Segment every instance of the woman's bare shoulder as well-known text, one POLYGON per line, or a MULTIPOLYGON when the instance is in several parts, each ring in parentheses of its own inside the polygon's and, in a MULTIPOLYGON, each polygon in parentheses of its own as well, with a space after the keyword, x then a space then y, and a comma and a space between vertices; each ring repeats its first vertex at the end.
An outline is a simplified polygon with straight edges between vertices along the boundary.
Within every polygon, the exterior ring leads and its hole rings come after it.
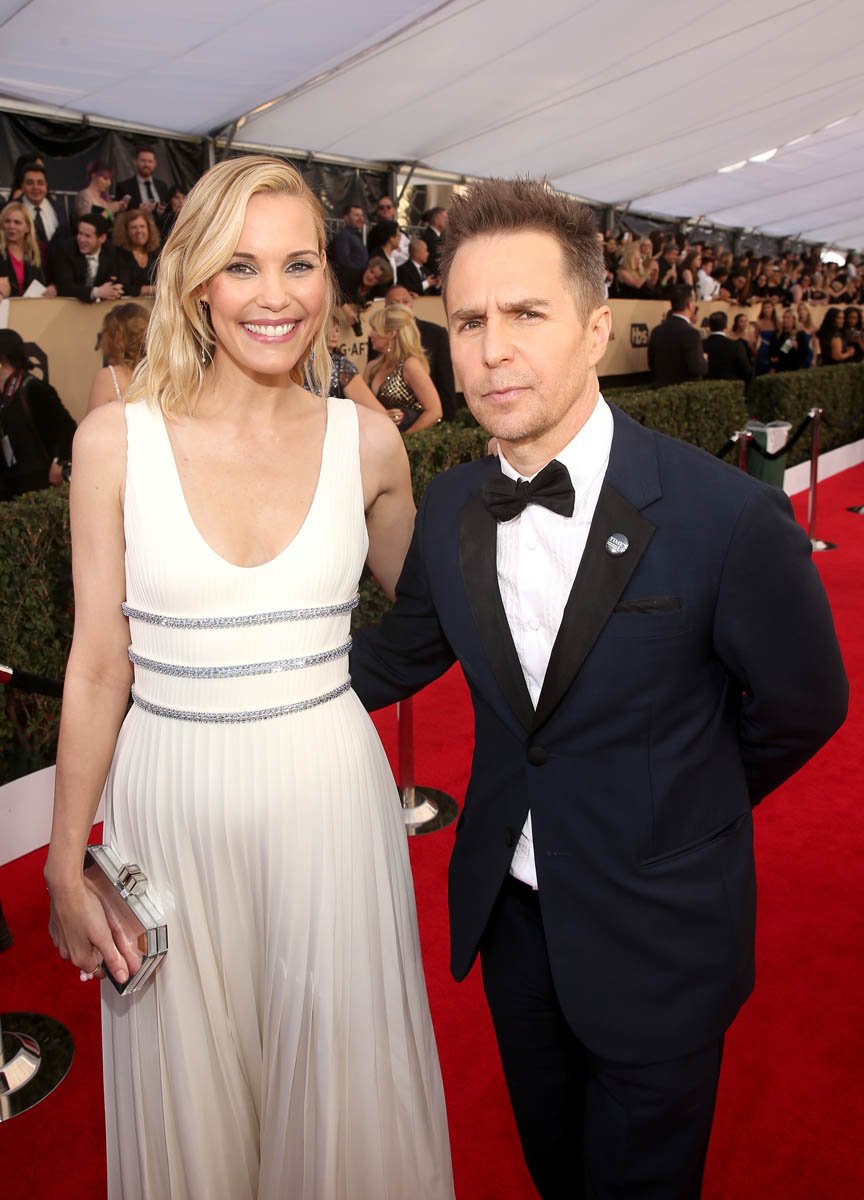
POLYGON ((385 461, 400 452, 404 453, 404 445, 401 435, 393 421, 385 414, 360 405, 355 405, 358 418, 361 456, 368 461, 385 461))
POLYGON ((126 434, 125 401, 115 399, 92 409, 80 423, 76 432, 73 445, 75 453, 89 458, 104 457, 109 460, 123 461, 126 450, 126 434))

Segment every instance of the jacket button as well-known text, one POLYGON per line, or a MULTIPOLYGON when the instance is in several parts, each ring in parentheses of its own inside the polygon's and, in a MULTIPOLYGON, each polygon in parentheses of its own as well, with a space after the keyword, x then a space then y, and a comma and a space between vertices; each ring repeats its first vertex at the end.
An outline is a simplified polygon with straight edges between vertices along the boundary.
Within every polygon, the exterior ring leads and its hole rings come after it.
POLYGON ((541 746, 537 745, 533 745, 528 750, 527 755, 528 761, 531 765, 538 766, 545 765, 548 761, 549 756, 547 750, 541 746))

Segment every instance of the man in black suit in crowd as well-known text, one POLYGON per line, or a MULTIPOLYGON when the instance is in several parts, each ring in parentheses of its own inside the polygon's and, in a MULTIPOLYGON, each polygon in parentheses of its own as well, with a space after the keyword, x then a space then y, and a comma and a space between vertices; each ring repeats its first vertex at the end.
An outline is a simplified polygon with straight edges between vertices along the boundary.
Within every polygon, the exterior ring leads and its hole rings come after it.
POLYGON ((335 269, 364 270, 370 256, 363 239, 363 232, 365 224, 365 215, 362 207, 351 202, 345 208, 343 215, 343 228, 336 233, 327 249, 328 262, 335 269))
POLYGON ((429 257, 427 268, 431 274, 437 275, 439 270, 439 257, 448 219, 448 209, 437 205, 424 214, 424 219, 426 226, 421 235, 429 248, 429 257))
POLYGON ((391 227, 394 223, 399 233, 399 239, 392 251, 387 253, 388 260, 392 259, 394 273, 396 268, 408 259, 408 237, 398 225, 396 207, 392 198, 385 194, 380 197, 376 203, 373 222, 367 234, 367 247, 370 257, 381 253, 384 243, 393 236, 391 227))
MULTIPOLYGON (((444 327, 434 322, 422 320, 415 315, 415 321, 418 327, 422 345, 429 361, 430 375, 438 393, 442 406, 443 417, 445 421, 453 420, 458 409, 464 406, 464 397, 456 391, 452 362, 447 331, 444 327)), ((413 308, 414 295, 400 284, 388 289, 385 296, 385 304, 402 304, 413 308)))
POLYGON ((421 237, 410 239, 408 260, 397 268, 397 283, 404 287, 416 296, 440 294, 439 279, 427 270, 429 251, 427 244, 421 237))
POLYGON ((705 377, 707 370, 707 361, 703 352, 701 335, 692 322, 697 312, 693 287, 681 283, 672 289, 670 295, 671 310, 664 321, 652 330, 648 345, 648 363, 656 386, 665 386, 705 377))
POLYGON ((150 146, 140 146, 135 155, 136 175, 119 182, 116 186, 116 196, 121 199, 126 195, 130 196, 129 209, 139 209, 160 215, 164 212, 171 188, 169 183, 155 177, 157 159, 154 149, 150 146))
POLYGON ((730 338, 725 331, 728 325, 728 318, 726 312, 716 311, 709 315, 708 322, 710 333, 703 343, 703 349, 708 361, 707 379, 742 380, 746 387, 753 378, 753 368, 742 340, 730 338))
POLYGON ((472 412, 498 443, 498 455, 458 466, 433 479, 422 501, 393 605, 378 628, 358 631, 351 656, 352 687, 368 710, 405 698, 460 661, 474 706, 474 756, 450 865, 451 970, 461 980, 478 956, 526 1161, 542 1200, 695 1200, 699 1197, 726 1030, 753 987, 755 884, 752 809, 814 754, 845 718, 848 688, 824 590, 786 495, 694 448, 636 423, 600 395, 596 372, 612 330, 595 219, 588 209, 529 180, 477 183, 452 206, 442 273, 453 360, 472 412))
POLYGON ((42 260, 42 265, 47 284, 53 282, 53 261, 52 246, 69 236, 69 227, 65 213, 60 207, 53 204, 49 196, 46 172, 44 167, 34 164, 24 172, 21 182, 21 202, 28 210, 32 218, 42 260))
POLYGON ((80 219, 75 238, 57 245, 55 251, 54 272, 58 295, 76 298, 85 303, 119 299, 123 294, 123 286, 118 280, 119 273, 114 247, 107 242, 109 224, 100 214, 90 213, 80 219))

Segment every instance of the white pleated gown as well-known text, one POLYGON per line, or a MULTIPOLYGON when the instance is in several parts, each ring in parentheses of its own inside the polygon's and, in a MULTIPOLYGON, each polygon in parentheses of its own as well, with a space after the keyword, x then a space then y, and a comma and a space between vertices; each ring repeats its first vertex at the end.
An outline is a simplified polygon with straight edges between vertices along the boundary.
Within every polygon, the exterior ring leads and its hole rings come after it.
POLYGON ((123 999, 103 983, 103 1035, 110 1200, 441 1200, 454 1196, 444 1099, 422 968, 406 840, 396 787, 374 728, 350 687, 347 662, 350 613, 367 547, 359 466, 357 415, 351 400, 330 399, 319 483, 307 519, 290 545, 271 562, 245 569, 224 560, 205 543, 188 513, 162 414, 142 402, 127 406, 128 454, 125 506, 126 578, 136 698, 121 731, 106 788, 106 836, 123 861, 138 861, 167 920, 170 950, 158 973, 138 997, 123 999))

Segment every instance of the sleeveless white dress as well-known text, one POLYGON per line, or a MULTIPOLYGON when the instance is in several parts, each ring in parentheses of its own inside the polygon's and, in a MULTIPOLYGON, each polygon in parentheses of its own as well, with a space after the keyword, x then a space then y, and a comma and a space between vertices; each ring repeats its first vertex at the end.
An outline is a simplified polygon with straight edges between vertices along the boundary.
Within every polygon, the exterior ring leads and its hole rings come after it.
POLYGON ((162 414, 143 402, 127 406, 128 455, 125 501, 126 583, 135 701, 122 727, 106 788, 106 836, 123 861, 139 862, 167 919, 170 951, 155 977, 139 996, 123 999, 103 983, 103 1045, 110 1200, 451 1200, 453 1192, 445 1105, 420 956, 412 884, 398 794, 375 729, 350 687, 347 658, 350 618, 367 549, 355 408, 350 400, 330 399, 319 482, 305 522, 291 543, 271 562, 245 569, 223 559, 202 539, 187 508, 162 414))

